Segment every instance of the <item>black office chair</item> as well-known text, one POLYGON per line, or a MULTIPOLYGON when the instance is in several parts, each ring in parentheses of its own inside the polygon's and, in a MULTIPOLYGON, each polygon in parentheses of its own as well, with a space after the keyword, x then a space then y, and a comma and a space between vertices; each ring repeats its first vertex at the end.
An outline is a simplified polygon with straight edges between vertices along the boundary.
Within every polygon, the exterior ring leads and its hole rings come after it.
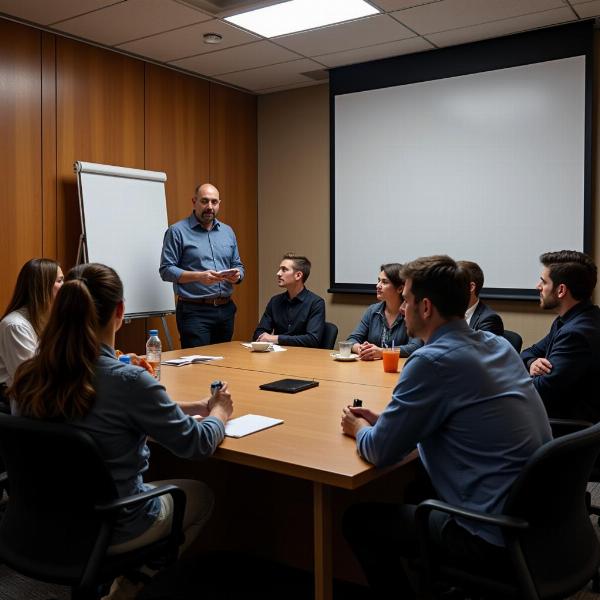
POLYGON ((113 479, 93 439, 86 433, 72 426, 29 419, 0 415, 0 452, 5 460, 10 486, 10 492, 6 513, 0 522, 0 561, 22 574, 45 582, 71 586, 73 600, 97 600, 101 585, 109 583, 118 575, 131 573, 148 562, 159 567, 176 561, 179 545, 183 540, 182 523, 186 500, 184 491, 172 485, 164 485, 144 493, 119 499, 113 479), (114 524, 122 508, 135 506, 167 493, 173 497, 174 509, 171 533, 167 537, 131 552, 110 556, 106 554, 114 524))
MULTIPOLYGON (((575 432, 583 430, 593 426, 593 423, 584 420, 551 418, 549 419, 553 435, 556 438, 575 432)), ((600 482, 600 455, 596 460, 589 475, 588 481, 596 483, 600 482)), ((586 501, 589 514, 600 516, 600 506, 591 504, 591 495, 588 491, 586 494, 586 501)), ((600 582, 596 582, 594 592, 600 592, 600 582)), ((600 517, 597 523, 600 525, 600 517)))
POLYGON ((516 332, 509 330, 505 329, 503 335, 515 349, 519 353, 521 352, 523 341, 521 335, 516 332))
POLYGON ((321 344, 321 348, 326 349, 334 349, 338 333, 338 327, 334 324, 330 322, 325 322, 325 325, 322 337, 321 344))
POLYGON ((588 477, 600 450, 600 423, 590 428, 550 441, 534 453, 512 486, 502 514, 490 515, 453 506, 434 500, 428 500, 420 504, 416 513, 424 561, 425 575, 423 579, 431 598, 439 583, 457 585, 469 593, 476 592, 504 599, 515 598, 522 600, 546 600, 564 598, 579 590, 592 579, 596 579, 600 562, 600 546, 587 512, 585 495, 588 477), (500 572, 473 571, 463 565, 453 563, 452 557, 440 557, 432 548, 428 534, 428 519, 431 511, 439 511, 478 522, 499 526, 504 535, 508 561, 505 569, 500 572))

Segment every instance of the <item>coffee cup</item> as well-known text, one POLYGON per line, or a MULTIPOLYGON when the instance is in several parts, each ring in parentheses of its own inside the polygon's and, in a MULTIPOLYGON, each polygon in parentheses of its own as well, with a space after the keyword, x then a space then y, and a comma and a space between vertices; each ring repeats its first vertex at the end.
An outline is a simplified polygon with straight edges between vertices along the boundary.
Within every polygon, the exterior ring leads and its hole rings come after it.
POLYGON ((253 341, 255 342, 251 342, 251 347, 252 351, 257 352, 265 352, 269 350, 271 346, 271 343, 269 342, 253 341))
POLYGON ((339 342, 339 356, 343 358, 349 358, 351 355, 352 348, 353 344, 353 342, 349 341, 343 341, 339 342))

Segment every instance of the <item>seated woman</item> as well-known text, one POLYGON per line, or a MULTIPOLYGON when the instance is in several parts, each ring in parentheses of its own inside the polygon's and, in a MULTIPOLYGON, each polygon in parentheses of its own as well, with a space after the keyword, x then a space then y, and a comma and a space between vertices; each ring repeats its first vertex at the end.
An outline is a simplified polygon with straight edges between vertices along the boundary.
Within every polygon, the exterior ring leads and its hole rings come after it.
MULTIPOLYGON (((115 334, 122 324, 124 312, 123 285, 113 268, 94 263, 77 266, 70 271, 55 301, 46 327, 42 333, 38 353, 18 368, 13 385, 9 392, 15 413, 32 418, 64 421, 89 433, 94 439, 113 477, 120 497, 143 492, 150 488, 142 479, 147 469, 150 451, 146 441, 148 435, 179 457, 197 459, 210 456, 225 437, 225 425, 234 408, 226 384, 212 396, 179 407, 172 401, 161 384, 142 368, 117 361, 114 350, 115 334), (206 417, 199 421, 190 415, 206 417)), ((113 554, 133 549, 164 536, 170 529, 172 499, 168 494, 129 510, 117 522, 108 552, 113 554)), ((172 480, 186 492, 187 499, 184 519, 185 547, 195 538, 211 513, 214 498, 208 487, 199 481, 172 480)), ((134 597, 139 587, 120 577, 115 582, 108 598, 134 597)))
POLYGON ((354 342, 352 352, 359 355, 360 360, 376 360, 382 358, 382 348, 387 347, 400 347, 400 356, 406 357, 424 344, 419 338, 409 338, 401 308, 404 283, 400 276, 401 265, 397 263, 388 263, 381 266, 376 288, 378 303, 371 305, 365 312, 359 324, 347 340, 354 342))
POLYGON ((12 384, 16 369, 24 361, 32 357, 37 349, 39 337, 46 322, 54 298, 64 279, 60 266, 53 260, 41 258, 30 260, 23 265, 18 276, 12 298, 0 320, 0 410, 7 413, 8 401, 5 390, 12 384))

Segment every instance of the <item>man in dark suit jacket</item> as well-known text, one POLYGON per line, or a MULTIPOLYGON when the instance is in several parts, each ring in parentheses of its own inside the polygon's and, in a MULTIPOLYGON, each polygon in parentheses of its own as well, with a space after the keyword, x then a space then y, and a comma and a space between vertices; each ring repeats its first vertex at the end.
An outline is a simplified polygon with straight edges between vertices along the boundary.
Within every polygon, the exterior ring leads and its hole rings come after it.
POLYGON ((562 250, 543 254, 540 258, 543 268, 537 288, 540 293, 540 306, 546 310, 553 310, 558 314, 547 336, 520 354, 551 417, 583 419, 594 422, 600 421, 600 400, 595 390, 600 369, 600 309, 590 301, 597 279, 597 267, 589 256, 579 252, 562 250))
POLYGON ((484 275, 482 270, 477 263, 469 261, 459 261, 458 265, 467 271, 470 276, 470 295, 469 304, 465 316, 465 318, 472 329, 488 331, 501 336, 504 334, 504 327, 502 319, 498 314, 485 304, 479 300, 479 295, 484 283, 484 275))

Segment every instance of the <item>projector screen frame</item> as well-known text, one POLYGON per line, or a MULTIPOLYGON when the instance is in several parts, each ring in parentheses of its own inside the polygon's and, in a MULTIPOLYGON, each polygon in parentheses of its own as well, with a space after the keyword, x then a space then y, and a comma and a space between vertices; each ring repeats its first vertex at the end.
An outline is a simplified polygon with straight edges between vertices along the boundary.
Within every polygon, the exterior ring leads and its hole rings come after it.
MULTIPOLYGON (((357 294, 373 294, 375 284, 336 282, 335 215, 336 204, 335 185, 335 98, 341 95, 473 74, 579 56, 585 56, 584 170, 583 193, 583 251, 589 254, 592 246, 592 158, 593 20, 586 21, 455 46, 332 69, 330 73, 330 282, 329 293, 357 294)), ((482 288, 481 297, 508 300, 537 300, 539 296, 532 283, 532 289, 510 288, 482 288)))

